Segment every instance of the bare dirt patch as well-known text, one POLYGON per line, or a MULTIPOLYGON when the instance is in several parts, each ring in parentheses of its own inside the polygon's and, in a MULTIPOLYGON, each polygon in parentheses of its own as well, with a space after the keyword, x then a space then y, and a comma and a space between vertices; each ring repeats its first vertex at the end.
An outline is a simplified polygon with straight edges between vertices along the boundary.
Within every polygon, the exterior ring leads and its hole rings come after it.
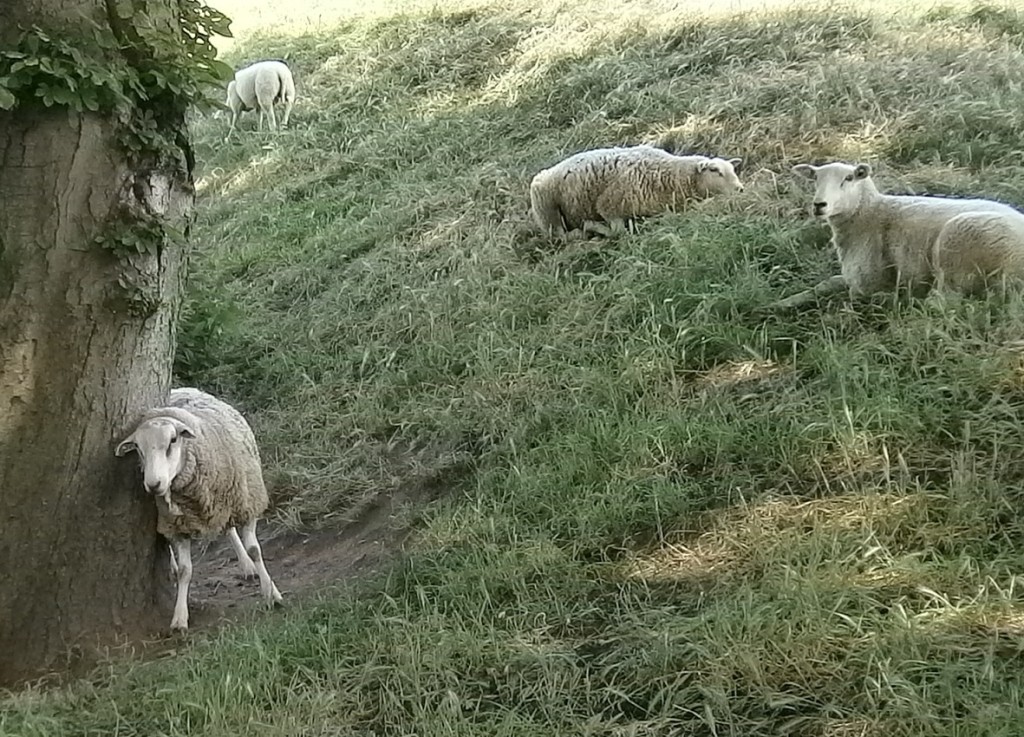
MULTIPOLYGON (((426 505, 442 496, 467 469, 448 467, 445 472, 408 480, 397 487, 377 493, 355 513, 351 522, 339 528, 302 533, 264 528, 260 535, 267 568, 287 602, 349 580, 377 569, 400 556, 426 505)), ((203 548, 196 544, 193 559, 194 569, 189 598, 190 632, 211 629, 229 623, 242 614, 263 607, 258 581, 243 579, 230 544, 223 536, 203 548)))

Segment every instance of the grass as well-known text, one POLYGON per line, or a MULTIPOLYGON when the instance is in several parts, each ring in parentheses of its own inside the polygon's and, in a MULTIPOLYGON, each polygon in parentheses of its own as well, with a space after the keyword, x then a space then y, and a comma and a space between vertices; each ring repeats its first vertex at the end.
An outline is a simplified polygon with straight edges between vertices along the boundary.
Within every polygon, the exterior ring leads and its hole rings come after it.
POLYGON ((757 317, 751 308, 802 288, 835 270, 824 227, 806 218, 807 191, 787 174, 792 163, 836 158, 869 160, 887 191, 985 195, 1024 205, 1024 15, 1008 6, 960 4, 889 11, 886 4, 724 7, 706 16, 663 2, 451 3, 381 4, 367 15, 336 5, 337 27, 282 27, 235 43, 230 59, 284 56, 296 70, 301 94, 291 129, 279 137, 247 131, 224 144, 225 120, 196 120, 201 199, 189 295, 176 368, 180 379, 226 395, 250 412, 263 446, 277 524, 300 529, 337 526, 372 495, 418 473, 450 487, 448 498, 432 507, 408 558, 378 577, 196 641, 173 658, 142 664, 113 663, 93 678, 60 690, 11 693, 0 711, 1 735, 631 735, 885 737, 1018 735, 1024 714, 1022 566, 1024 355, 1019 344, 1024 302, 1020 296, 825 306, 788 316, 757 317), (677 149, 745 157, 748 193, 647 222, 639 235, 556 246, 533 232, 527 219, 527 184, 535 171, 580 148, 646 140, 677 149))

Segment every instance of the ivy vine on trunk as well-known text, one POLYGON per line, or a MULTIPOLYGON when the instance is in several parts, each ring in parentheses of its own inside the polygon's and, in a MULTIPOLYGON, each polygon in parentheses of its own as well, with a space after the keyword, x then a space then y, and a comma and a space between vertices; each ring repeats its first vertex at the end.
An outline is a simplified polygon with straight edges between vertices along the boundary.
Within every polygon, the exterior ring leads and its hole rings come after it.
POLYGON ((145 407, 163 400, 169 388, 176 326, 188 253, 188 229, 194 197, 193 158, 185 122, 189 109, 216 105, 210 96, 232 71, 217 59, 212 36, 229 34, 226 17, 196 0, 31 0, 7 8, 0 32, 0 582, 0 685, 90 662, 99 648, 151 635, 167 621, 166 547, 157 539, 153 503, 138 490, 137 470, 112 452, 145 407))

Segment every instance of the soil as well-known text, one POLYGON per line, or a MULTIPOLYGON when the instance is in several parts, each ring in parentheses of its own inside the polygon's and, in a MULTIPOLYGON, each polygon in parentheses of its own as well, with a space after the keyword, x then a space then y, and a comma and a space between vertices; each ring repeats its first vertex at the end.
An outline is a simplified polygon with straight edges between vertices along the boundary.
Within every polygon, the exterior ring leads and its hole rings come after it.
MULTIPOLYGON (((397 488, 380 492, 361 508, 350 523, 341 528, 302 533, 269 530, 261 526, 259 536, 267 568, 287 603, 289 599, 312 593, 377 569, 401 555, 418 517, 414 513, 443 493, 437 477, 408 481, 397 488)), ((193 573, 189 597, 190 633, 217 628, 234 620, 240 615, 264 607, 257 579, 243 579, 233 551, 225 536, 204 548, 193 543, 193 573)))
MULTIPOLYGON (((459 460, 406 474, 404 482, 376 493, 350 515, 351 522, 336 528, 297 533, 262 523, 257 531, 268 570, 284 598, 284 606, 388 566, 401 557, 427 506, 455 487, 461 479, 472 473, 470 462, 459 460)), ((88 674, 97 662, 113 662, 123 657, 147 659, 173 657, 197 633, 215 631, 249 613, 260 612, 257 616, 274 616, 274 612, 266 609, 257 580, 244 580, 228 539, 223 536, 206 544, 194 540, 192 547, 193 574, 189 594, 189 632, 184 636, 173 634, 167 629, 150 638, 80 649, 77 656, 62 668, 33 681, 40 687, 57 686, 88 674)), ((168 577, 165 591, 168 613, 174 598, 174 582, 168 577)))

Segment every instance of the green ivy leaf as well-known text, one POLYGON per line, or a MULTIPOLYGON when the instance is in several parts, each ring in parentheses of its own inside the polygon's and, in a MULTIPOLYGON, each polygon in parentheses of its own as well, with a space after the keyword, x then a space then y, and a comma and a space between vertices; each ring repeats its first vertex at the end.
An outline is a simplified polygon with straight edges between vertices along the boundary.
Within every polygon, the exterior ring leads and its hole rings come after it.
POLYGON ((230 29, 231 19, 224 15, 218 13, 210 17, 208 26, 211 33, 224 37, 232 38, 232 33, 230 29))
POLYGON ((186 239, 183 230, 175 228, 165 223, 163 227, 165 236, 173 243, 184 243, 186 239))
POLYGON ((82 90, 80 99, 85 108, 93 112, 98 111, 100 107, 96 89, 87 87, 82 90))
POLYGON ((131 2, 120 2, 116 4, 116 13, 119 18, 125 20, 129 20, 133 17, 134 9, 131 2))
POLYGON ((81 110, 82 99, 71 90, 60 88, 53 88, 51 91, 51 96, 54 101, 59 104, 71 106, 81 110))
POLYGON ((210 62, 210 68, 219 79, 224 80, 229 80, 233 78, 234 74, 234 69, 229 65, 217 59, 212 59, 210 62))
MULTIPOLYGON (((177 0, 180 11, 180 35, 170 34, 161 26, 147 21, 145 15, 133 11, 146 5, 147 0, 114 0, 113 14, 129 20, 148 49, 142 61, 130 65, 122 55, 106 53, 121 47, 110 30, 96 23, 91 33, 72 43, 50 36, 38 27, 23 30, 15 49, 0 51, 0 95, 0 109, 13 109, 20 100, 36 99, 48 107, 57 105, 76 110, 109 111, 123 124, 116 139, 130 152, 156 151, 172 145, 157 121, 183 113, 191 106, 210 106, 213 91, 234 75, 232 67, 216 59, 217 50, 210 42, 211 33, 229 36, 230 19, 197 0, 177 0)), ((124 247, 137 246, 128 235, 124 247)))
POLYGON ((14 108, 17 101, 14 95, 4 86, 0 83, 0 109, 6 110, 10 110, 14 108))

